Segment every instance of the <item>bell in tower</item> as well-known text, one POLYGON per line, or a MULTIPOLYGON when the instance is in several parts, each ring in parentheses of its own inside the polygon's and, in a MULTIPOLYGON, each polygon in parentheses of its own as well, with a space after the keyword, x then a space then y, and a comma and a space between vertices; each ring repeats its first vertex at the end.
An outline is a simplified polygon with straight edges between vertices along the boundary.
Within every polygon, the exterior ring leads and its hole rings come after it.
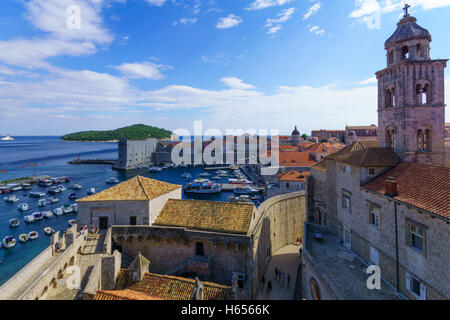
POLYGON ((381 147, 392 147, 403 160, 440 165, 445 165, 445 114, 444 71, 448 60, 431 60, 430 53, 431 33, 417 24, 417 19, 408 14, 409 5, 405 5, 405 16, 400 20, 394 33, 385 43, 385 47, 387 54, 387 68, 376 73, 378 81, 378 119, 379 124, 378 137, 381 147))

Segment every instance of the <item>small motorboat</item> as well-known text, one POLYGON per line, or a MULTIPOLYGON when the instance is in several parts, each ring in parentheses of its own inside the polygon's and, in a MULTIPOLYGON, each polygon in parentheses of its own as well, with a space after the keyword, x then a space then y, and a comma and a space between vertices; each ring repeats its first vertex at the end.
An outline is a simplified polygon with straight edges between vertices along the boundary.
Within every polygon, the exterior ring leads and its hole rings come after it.
POLYGON ((57 188, 61 191, 59 192, 63 192, 67 190, 66 189, 63 185, 58 185, 57 188))
POLYGON ((24 190, 28 190, 32 189, 32 188, 31 184, 25 183, 22 184, 22 189, 24 190))
POLYGON ((52 197, 48 199, 49 203, 53 204, 59 202, 59 198, 53 197, 52 197))
POLYGON ((32 214, 33 217, 35 221, 39 221, 43 219, 44 218, 42 213, 40 212, 36 212, 32 214))
POLYGON ((2 242, 3 243, 3 247, 7 248, 11 248, 15 246, 16 244, 16 239, 12 236, 8 236, 4 238, 2 242))
POLYGON ((200 174, 200 177, 209 177, 211 174, 207 172, 204 172, 200 174))
POLYGON ((43 211, 42 214, 45 218, 49 219, 53 217, 53 213, 50 211, 43 211))
POLYGON ((54 214, 58 216, 62 216, 63 215, 63 211, 61 207, 57 208, 55 208, 53 212, 54 212, 54 214))
POLYGON ((19 220, 20 219, 15 218, 14 219, 10 219, 9 222, 10 227, 18 227, 20 223, 19 220))
POLYGON ((69 205, 64 205, 66 206, 62 207, 62 210, 64 214, 68 214, 73 212, 74 211, 72 207, 69 205))
POLYGON ((72 204, 71 207, 72 207, 74 212, 78 212, 78 206, 75 202, 75 204, 72 204))
POLYGON ((68 221, 69 226, 71 227, 76 224, 76 220, 74 220, 72 219, 68 221))
POLYGON ((107 185, 108 184, 115 184, 119 182, 120 181, 116 178, 113 177, 109 178, 106 180, 107 185))
POLYGON ((41 207, 42 207, 46 206, 47 202, 47 200, 45 199, 39 199, 38 202, 38 206, 41 207))
POLYGON ((149 173, 154 173, 161 172, 163 169, 159 167, 150 167, 148 170, 149 173))
POLYGON ((58 187, 54 186, 56 187, 51 187, 48 189, 48 193, 51 194, 56 194, 61 192, 61 191, 58 187))
POLYGON ((6 197, 3 199, 7 202, 13 203, 14 202, 18 202, 19 200, 19 199, 16 195, 12 195, 8 197, 6 197))
POLYGON ((29 207, 27 203, 23 203, 19 205, 18 208, 19 211, 24 211, 22 212, 29 210, 29 207))
POLYGON ((46 235, 51 235, 55 232, 51 227, 47 227, 43 229, 45 230, 44 231, 46 235))
POLYGON ((189 179, 193 178, 192 177, 192 175, 190 173, 186 172, 182 174, 182 178, 189 179))
POLYGON ((34 240, 38 238, 38 232, 36 231, 32 231, 28 233, 28 236, 30 240, 34 240))
POLYGON ((72 200, 73 200, 77 198, 77 194, 73 193, 72 192, 69 196, 69 199, 72 200))
POLYGON ((259 191, 248 186, 238 186, 232 191, 236 194, 251 194, 259 192, 259 191))
POLYGON ((28 235, 26 234, 22 234, 18 237, 20 242, 24 243, 28 241, 29 239, 28 235))
POLYGON ((34 216, 32 215, 28 215, 24 217, 25 222, 30 223, 34 222, 34 216))
POLYGON ((82 188, 83 187, 79 184, 72 184, 72 186, 70 188, 74 190, 81 190, 82 188))
POLYGON ((211 179, 216 180, 220 180, 223 178, 219 176, 215 176, 211 179))
POLYGON ((29 192, 29 196, 33 198, 36 198, 45 197, 46 193, 42 192, 29 192))
POLYGON ((22 190, 22 186, 20 185, 16 186, 15 186, 11 188, 11 191, 18 191, 22 190))
POLYGON ((87 194, 91 194, 89 195, 95 194, 96 191, 95 188, 92 187, 87 189, 87 194))

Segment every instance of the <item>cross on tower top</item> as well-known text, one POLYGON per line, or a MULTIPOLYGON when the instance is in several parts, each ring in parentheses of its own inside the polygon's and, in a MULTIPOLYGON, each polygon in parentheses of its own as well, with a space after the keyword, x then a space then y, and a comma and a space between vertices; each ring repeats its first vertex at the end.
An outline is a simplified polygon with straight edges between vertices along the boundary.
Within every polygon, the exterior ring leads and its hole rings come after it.
POLYGON ((408 14, 408 10, 411 6, 407 3, 405 3, 405 7, 403 9, 405 12, 405 16, 409 15, 408 14))

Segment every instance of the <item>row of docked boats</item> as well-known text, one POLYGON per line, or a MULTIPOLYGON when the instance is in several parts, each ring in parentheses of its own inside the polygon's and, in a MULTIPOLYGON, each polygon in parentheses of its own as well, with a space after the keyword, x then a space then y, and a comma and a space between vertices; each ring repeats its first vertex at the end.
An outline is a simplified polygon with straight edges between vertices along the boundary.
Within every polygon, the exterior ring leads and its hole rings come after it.
POLYGON ((213 194, 222 192, 222 188, 221 184, 218 184, 213 182, 208 179, 203 179, 199 178, 186 185, 183 189, 184 193, 201 194, 213 194))
MULTIPOLYGON (((59 216, 66 214, 74 213, 78 212, 78 208, 77 204, 74 204, 70 205, 66 205, 54 209, 53 212, 49 210, 47 211, 39 212, 35 212, 30 215, 28 215, 24 216, 24 218, 25 222, 30 223, 36 222, 41 220, 44 218, 49 219, 53 217, 54 215, 59 216)), ((11 227, 15 227, 19 226, 19 219, 15 218, 9 221, 9 223, 11 227)))

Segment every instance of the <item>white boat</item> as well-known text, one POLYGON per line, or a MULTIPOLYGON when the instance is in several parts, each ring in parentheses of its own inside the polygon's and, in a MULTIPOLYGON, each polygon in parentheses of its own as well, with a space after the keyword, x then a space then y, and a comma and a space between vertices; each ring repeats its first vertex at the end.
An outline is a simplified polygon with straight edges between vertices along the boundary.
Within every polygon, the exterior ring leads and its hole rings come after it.
POLYGON ((51 235, 55 232, 51 227, 47 227, 43 229, 45 230, 44 231, 46 235, 51 235))
POLYGON ((236 194, 251 194, 259 192, 259 191, 248 186, 238 186, 232 191, 236 194))
POLYGON ((70 227, 76 224, 76 220, 72 220, 74 219, 70 220, 69 219, 68 223, 70 227))
POLYGON ((20 242, 24 243, 28 241, 29 239, 28 235, 24 233, 25 234, 22 234, 18 237, 20 242))
POLYGON ((78 206, 75 202, 75 204, 72 204, 71 206, 74 212, 78 212, 78 206))
POLYGON ((52 218, 53 217, 53 213, 50 211, 43 211, 42 213, 43 217, 47 218, 48 219, 52 218))
POLYGON ((207 172, 203 172, 205 173, 201 173, 200 176, 201 177, 209 177, 211 174, 207 172))
POLYGON ((211 179, 216 180, 220 180, 223 178, 219 176, 215 176, 211 179))
POLYGON ((38 232, 36 231, 32 231, 28 233, 28 236, 30 240, 34 240, 38 238, 38 232))
POLYGON ((16 239, 12 236, 8 236, 4 238, 2 242, 4 247, 7 248, 11 248, 15 246, 16 244, 16 239))
POLYGON ((158 167, 150 167, 148 170, 148 172, 153 173, 161 172, 162 170, 162 168, 158 167))
POLYGON ((47 202, 47 200, 45 199, 39 199, 38 202, 38 206, 41 207, 42 207, 46 206, 47 202))
POLYGON ((67 190, 66 189, 63 185, 58 185, 57 188, 61 191, 59 192, 63 192, 67 190))
POLYGON ((184 187, 184 191, 185 193, 206 194, 210 194, 219 193, 223 190, 220 184, 213 183, 213 182, 207 179, 197 179, 195 180, 184 187))
POLYGON ((119 182, 120 181, 116 178, 113 177, 109 178, 106 180, 107 185, 108 184, 115 184, 119 182))
POLYGON ((42 192, 30 192, 29 195, 30 197, 35 198, 45 197, 46 193, 42 192))
POLYGON ((25 222, 30 223, 34 222, 34 218, 33 215, 28 215, 24 217, 25 222))
POLYGON ((82 188, 83 187, 79 184, 73 184, 70 188, 74 190, 81 190, 82 188))
POLYGON ((32 215, 34 219, 34 221, 39 221, 43 219, 44 218, 42 213, 40 212, 36 212, 32 214, 32 215))
POLYGON ((59 198, 53 197, 52 197, 48 199, 49 203, 53 204, 59 202, 59 198))
POLYGON ((1 141, 14 141, 14 138, 11 137, 11 135, 7 135, 4 137, 0 138, 1 141))
POLYGON ((63 211, 61 207, 57 208, 55 208, 54 211, 53 211, 56 216, 61 216, 63 215, 63 211))
POLYGON ((9 222, 10 227, 18 227, 20 223, 19 220, 20 219, 15 218, 14 219, 10 219, 9 222))
POLYGON ((64 214, 68 214, 73 212, 74 211, 72 207, 69 205, 65 205, 67 206, 62 207, 62 210, 64 214))
POLYGON ((181 175, 183 177, 181 178, 190 179, 192 178, 192 175, 190 173, 186 172, 181 175))
POLYGON ((95 194, 96 191, 95 188, 91 188, 93 187, 87 189, 87 193, 91 195, 94 194, 95 194))
POLYGON ((18 208, 19 211, 25 211, 29 210, 29 207, 27 203, 23 203, 19 205, 18 208))
POLYGON ((8 197, 6 197, 3 199, 7 202, 18 202, 19 200, 19 199, 16 195, 12 195, 8 197))
POLYGON ((24 188, 20 185, 16 186, 15 186, 11 188, 11 191, 19 191, 23 189, 24 188))
POLYGON ((25 183, 22 184, 22 189, 24 190, 28 190, 33 188, 32 187, 31 184, 25 183))
POLYGON ((55 187, 50 187, 47 192, 50 194, 56 194, 61 192, 61 191, 58 187, 54 186, 55 187))

